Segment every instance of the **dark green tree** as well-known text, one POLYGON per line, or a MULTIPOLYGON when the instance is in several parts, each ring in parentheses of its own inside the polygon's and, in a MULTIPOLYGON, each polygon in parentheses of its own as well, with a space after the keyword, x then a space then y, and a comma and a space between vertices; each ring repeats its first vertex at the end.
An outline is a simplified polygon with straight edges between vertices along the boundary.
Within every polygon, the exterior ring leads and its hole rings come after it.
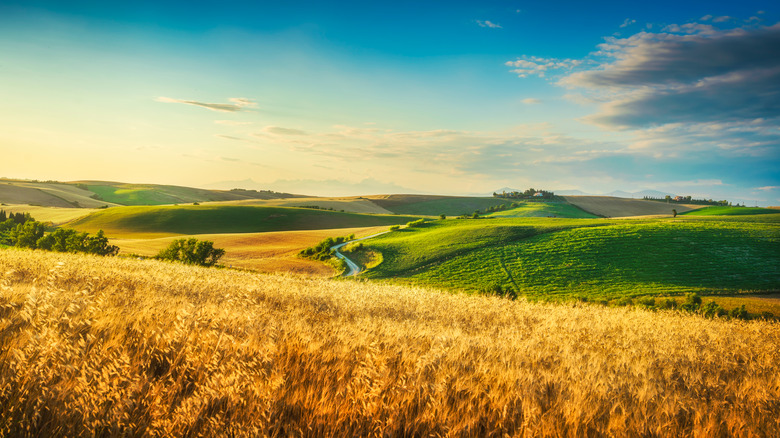
POLYGON ((193 264, 201 266, 213 266, 225 254, 225 250, 212 247, 214 242, 208 241, 199 241, 195 238, 179 239, 173 241, 168 247, 157 254, 156 258, 163 260, 176 261, 188 264, 193 264))

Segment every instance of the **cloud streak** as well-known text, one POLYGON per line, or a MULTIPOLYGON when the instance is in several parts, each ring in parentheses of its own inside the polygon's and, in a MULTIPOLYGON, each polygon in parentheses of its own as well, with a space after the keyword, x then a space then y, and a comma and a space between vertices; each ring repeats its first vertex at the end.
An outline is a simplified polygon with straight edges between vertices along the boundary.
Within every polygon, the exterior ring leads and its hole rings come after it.
POLYGON ((208 109, 212 111, 223 112, 235 112, 246 111, 247 109, 256 107, 256 103, 250 99, 244 98, 229 98, 228 101, 232 103, 210 103, 191 100, 185 100, 166 97, 161 96, 155 99, 157 102, 170 103, 177 103, 195 106, 208 109))

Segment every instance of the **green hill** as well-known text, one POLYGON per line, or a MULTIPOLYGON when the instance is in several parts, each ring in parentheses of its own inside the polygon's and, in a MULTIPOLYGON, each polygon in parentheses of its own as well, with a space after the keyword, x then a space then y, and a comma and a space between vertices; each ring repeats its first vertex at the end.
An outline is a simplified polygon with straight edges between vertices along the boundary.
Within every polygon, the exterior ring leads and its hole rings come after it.
POLYGON ((561 297, 579 295, 600 298, 694 292, 705 294, 750 291, 780 290, 780 215, 767 216, 760 220, 748 216, 743 220, 721 220, 714 218, 621 220, 585 219, 502 219, 434 221, 422 227, 398 231, 363 242, 368 248, 381 252, 384 262, 363 274, 367 278, 395 278, 403 281, 463 290, 477 291, 498 285, 532 297, 561 297))
POLYGON ((102 229, 110 236, 116 237, 143 234, 165 234, 176 235, 227 233, 239 233, 360 227, 402 224, 418 218, 413 216, 379 215, 372 215, 297 208, 252 206, 195 206, 139 206, 115 207, 98 211, 69 223, 64 226, 82 231, 93 232, 102 229))
MULTIPOLYGON (((571 204, 564 202, 513 202, 519 206, 487 214, 488 217, 502 218, 519 217, 543 217, 566 218, 596 218, 597 216, 586 212, 571 204)), ((504 204, 508 206, 513 204, 504 204)))
POLYGON ((511 203, 511 201, 490 197, 467 197, 424 195, 383 195, 366 197, 381 207, 398 214, 436 216, 443 214, 449 216, 457 216, 465 214, 471 214, 477 210, 483 211, 487 208, 511 203))
POLYGON ((711 206, 683 213, 684 215, 699 216, 709 216, 720 215, 724 216, 743 215, 775 214, 778 214, 778 210, 765 208, 753 207, 733 207, 711 206))
POLYGON ((290 194, 267 191, 241 190, 219 191, 179 186, 148 184, 131 184, 112 182, 90 181, 79 182, 79 186, 99 195, 99 199, 122 205, 158 205, 218 201, 229 201, 255 199, 293 198, 299 196, 290 194))

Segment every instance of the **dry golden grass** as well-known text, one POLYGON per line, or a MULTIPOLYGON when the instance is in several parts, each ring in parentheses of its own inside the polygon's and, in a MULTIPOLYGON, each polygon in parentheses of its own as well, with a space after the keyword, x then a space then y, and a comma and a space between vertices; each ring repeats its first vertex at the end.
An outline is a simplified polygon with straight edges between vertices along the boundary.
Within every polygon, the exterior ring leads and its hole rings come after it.
POLYGON ((0 436, 677 436, 780 436, 780 328, 777 323, 710 320, 688 315, 581 306, 554 306, 367 283, 207 269, 159 262, 24 251, 0 250, 0 436))
MULTIPOLYGON (((321 241, 329 237, 354 234, 359 238, 387 230, 387 227, 382 227, 370 227, 339 229, 290 231, 257 233, 207 234, 190 236, 203 240, 214 241, 215 247, 225 249, 227 254, 219 261, 222 265, 252 270, 264 273, 289 272, 314 276, 329 277, 337 274, 332 266, 321 262, 299 258, 298 253, 303 249, 314 246, 321 241)), ((137 254, 143 256, 153 256, 166 247, 174 240, 183 236, 148 239, 111 239, 111 244, 119 246, 122 254, 137 254)))

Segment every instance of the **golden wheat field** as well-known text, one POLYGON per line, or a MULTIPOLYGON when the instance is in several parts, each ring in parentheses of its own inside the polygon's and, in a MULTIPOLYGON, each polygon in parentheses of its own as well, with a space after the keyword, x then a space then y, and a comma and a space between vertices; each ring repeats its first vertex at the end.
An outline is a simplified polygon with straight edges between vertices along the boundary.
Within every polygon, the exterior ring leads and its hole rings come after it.
POLYGON ((695 316, 621 308, 539 304, 368 283, 199 268, 160 262, 2 249, 0 259, 0 436, 676 436, 780 436, 780 327, 776 322, 709 320, 695 316))

